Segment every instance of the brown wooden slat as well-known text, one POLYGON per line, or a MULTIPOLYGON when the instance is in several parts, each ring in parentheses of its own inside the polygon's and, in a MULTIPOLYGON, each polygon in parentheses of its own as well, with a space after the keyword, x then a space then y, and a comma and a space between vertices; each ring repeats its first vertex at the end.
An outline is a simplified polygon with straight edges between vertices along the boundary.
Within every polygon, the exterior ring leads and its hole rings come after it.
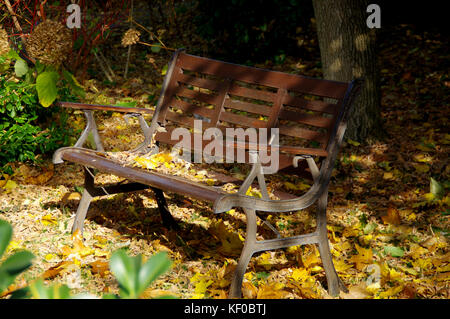
POLYGON ((195 105, 182 100, 174 99, 170 106, 177 109, 181 109, 183 112, 201 115, 202 116, 210 118, 214 115, 214 111, 213 109, 209 109, 203 106, 195 105))
POLYGON ((224 84, 223 82, 213 80, 204 78, 200 78, 191 76, 184 74, 178 74, 176 79, 177 81, 188 85, 192 85, 198 87, 214 91, 219 91, 220 89, 224 84))
POLYGON ((297 127, 290 127, 283 126, 279 127, 279 134, 282 135, 286 135, 294 137, 297 137, 322 143, 326 143, 327 141, 327 136, 324 134, 320 132, 305 129, 297 127))
POLYGON ((284 145, 277 146, 273 146, 261 145, 252 143, 244 142, 232 142, 231 144, 227 144, 228 147, 232 147, 237 148, 249 150, 256 150, 260 151, 262 150, 266 151, 268 150, 272 151, 285 152, 294 155, 309 155, 324 156, 324 157, 328 156, 328 152, 326 150, 318 148, 307 148, 292 146, 282 146, 284 145))
POLYGON ((313 126, 323 128, 330 128, 334 121, 332 118, 327 118, 315 115, 306 114, 304 113, 291 111, 284 109, 280 111, 279 118, 285 120, 293 121, 313 126))
POLYGON ((230 112, 222 112, 220 116, 220 121, 231 123, 248 127, 257 128, 262 128, 267 127, 267 122, 262 120, 256 119, 241 115, 232 113, 230 112))
POLYGON ((224 107, 233 109, 247 112, 266 116, 269 116, 271 111, 271 107, 269 106, 251 103, 232 99, 228 98, 226 98, 224 103, 224 107))
POLYGON ((248 98, 266 101, 273 102, 276 98, 276 93, 260 90, 249 88, 237 85, 236 83, 233 83, 230 88, 229 90, 229 94, 248 98))
POLYGON ((181 194, 203 200, 213 202, 226 193, 221 190, 199 184, 180 177, 175 176, 144 169, 125 167, 118 163, 95 154, 94 152, 74 150, 69 149, 63 152, 62 157, 65 160, 77 163, 90 167, 96 168, 103 172, 125 178, 129 180, 156 187, 162 190, 181 194))
POLYGON ((283 102, 284 105, 288 105, 303 108, 314 111, 327 113, 331 114, 335 114, 336 111, 340 105, 328 103, 322 101, 314 100, 307 100, 302 98, 289 95, 286 95, 283 102))
POLYGON ((174 90, 173 94, 179 96, 190 98, 199 101, 210 104, 216 104, 220 101, 218 101, 218 97, 216 95, 212 95, 197 91, 185 88, 186 87, 179 86, 174 90))
POLYGON ((153 110, 141 108, 127 107, 116 106, 108 105, 98 105, 81 103, 69 102, 57 102, 56 105, 67 108, 71 108, 85 110, 112 111, 126 113, 154 114, 153 110))
POLYGON ((339 99, 344 96, 348 87, 348 83, 333 81, 316 79, 302 76, 257 68, 239 65, 191 55, 185 53, 181 53, 177 61, 177 66, 186 69, 207 74, 231 78, 241 81, 252 83, 304 93, 339 99))

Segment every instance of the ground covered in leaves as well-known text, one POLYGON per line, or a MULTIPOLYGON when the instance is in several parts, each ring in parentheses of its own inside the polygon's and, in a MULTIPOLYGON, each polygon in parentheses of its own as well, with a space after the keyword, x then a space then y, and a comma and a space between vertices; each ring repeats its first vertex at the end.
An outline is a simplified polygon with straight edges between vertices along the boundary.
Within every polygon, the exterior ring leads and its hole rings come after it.
MULTIPOLYGON (((389 38, 400 41, 382 41, 381 54, 383 137, 363 144, 347 140, 341 152, 331 182, 328 208, 329 238, 336 270, 349 290, 348 294, 341 293, 340 298, 449 298, 450 287, 449 214, 450 165, 448 159, 450 136, 448 130, 449 106, 448 37, 416 30, 409 26, 400 26, 391 31, 389 38)), ((245 216, 237 209, 215 217, 209 205, 174 194, 167 194, 169 206, 181 229, 176 231, 163 228, 151 191, 105 196, 94 200, 88 214, 83 238, 71 235, 70 230, 82 190, 83 174, 81 166, 69 163, 53 166, 47 159, 41 167, 14 162, 15 174, 0 179, 0 217, 13 225, 14 235, 5 257, 17 250, 27 249, 36 256, 33 266, 2 297, 7 298, 12 290, 26 285, 38 277, 43 277, 47 282, 68 284, 75 292, 86 292, 99 296, 105 292, 118 293, 118 285, 108 269, 108 258, 116 249, 123 248, 133 255, 140 254, 148 257, 159 251, 167 251, 174 262, 172 269, 157 280, 141 297, 149 298, 168 294, 182 298, 226 298, 232 274, 245 238, 245 216)), ((243 298, 331 298, 326 292, 326 279, 317 248, 313 245, 255 254, 248 267, 243 286, 243 298)), ((88 102, 106 104, 135 101, 142 107, 154 106, 169 54, 162 52, 152 56, 150 62, 144 53, 131 56, 138 71, 114 86, 104 84, 94 79, 85 82, 88 102), (155 75, 151 82, 141 76, 143 71, 155 75)), ((120 151, 128 149, 142 141, 137 120, 131 119, 127 125, 121 114, 98 114, 100 132, 107 150, 120 151)), ((313 207, 305 211, 265 216, 284 237, 309 232, 316 226, 313 207)), ((317 61, 288 57, 282 65, 265 64, 260 66, 313 76, 321 76, 317 61)), ((281 187, 298 195, 308 187, 303 180, 294 176, 283 176, 281 187)), ((73 112, 71 126, 80 131, 84 126, 83 113, 73 112)), ((258 237, 270 238, 275 235, 261 222, 258 229, 258 237)), ((119 182, 117 177, 98 174, 98 182, 119 182)), ((233 173, 242 175, 246 172, 239 168, 233 173)))

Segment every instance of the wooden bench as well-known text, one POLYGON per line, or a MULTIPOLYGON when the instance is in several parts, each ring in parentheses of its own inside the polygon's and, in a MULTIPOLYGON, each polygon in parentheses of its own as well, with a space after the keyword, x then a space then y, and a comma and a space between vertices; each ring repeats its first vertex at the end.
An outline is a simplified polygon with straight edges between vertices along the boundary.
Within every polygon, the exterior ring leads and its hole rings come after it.
MULTIPOLYGON (((173 192, 206 202, 211 202, 215 213, 222 213, 234 208, 242 208, 246 215, 247 228, 245 242, 230 288, 230 298, 240 298, 243 277, 251 256, 257 252, 307 244, 318 244, 327 279, 329 293, 334 296, 346 289, 336 273, 330 253, 326 225, 326 213, 328 189, 331 174, 346 127, 346 120, 353 101, 362 84, 361 79, 346 83, 324 80, 228 63, 191 55, 179 50, 172 57, 162 87, 162 91, 154 112, 148 109, 60 102, 60 106, 84 110, 87 120, 87 126, 75 145, 58 149, 54 155, 53 163, 60 163, 64 160, 81 164, 85 167, 85 189, 77 211, 72 231, 82 230, 89 205, 93 197, 122 192, 129 192, 150 188, 154 192, 164 225, 177 226, 167 207, 163 192, 173 192), (237 193, 231 194, 218 188, 201 184, 180 177, 135 167, 124 166, 102 155, 104 151, 92 112, 97 110, 123 112, 138 117, 145 138, 144 142, 130 152, 142 154, 158 150, 157 145, 174 145, 180 141, 171 139, 171 132, 178 127, 194 128, 194 119, 202 119, 203 129, 216 127, 224 131, 230 127, 278 129, 280 143, 263 146, 241 141, 224 145, 225 150, 245 149, 246 161, 253 167, 237 193), (257 240, 257 211, 274 213, 296 211, 307 208, 317 201, 317 227, 314 232, 291 237, 257 240), (281 192, 277 195, 281 200, 271 200, 267 193, 264 176, 266 172, 257 155, 263 147, 279 153, 279 170, 292 170, 295 174, 306 173, 314 180, 311 188, 302 196, 294 196, 281 192), (124 178, 131 182, 105 186, 95 186, 92 168, 124 178), (262 198, 246 196, 246 192, 256 179, 262 194, 262 198), (86 149, 82 146, 89 134, 93 135, 97 150, 86 149), (142 115, 154 114, 149 127, 142 115)), ((233 181, 223 175, 223 182, 233 181)))

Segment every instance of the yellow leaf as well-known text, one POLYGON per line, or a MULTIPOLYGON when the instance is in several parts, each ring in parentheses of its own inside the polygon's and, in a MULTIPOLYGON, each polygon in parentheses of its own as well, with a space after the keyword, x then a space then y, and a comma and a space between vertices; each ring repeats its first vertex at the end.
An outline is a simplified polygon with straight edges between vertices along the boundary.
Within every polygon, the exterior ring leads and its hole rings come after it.
POLYGON ((430 170, 430 166, 429 166, 426 164, 413 164, 414 167, 418 173, 426 173, 430 170))
POLYGON ((224 253, 238 253, 242 250, 243 246, 243 241, 240 239, 242 238, 233 228, 228 226, 223 220, 219 220, 210 225, 209 231, 221 241, 221 246, 219 250, 224 253))
POLYGON ((136 165, 147 169, 153 169, 157 168, 157 166, 154 162, 149 159, 142 157, 137 157, 133 160, 139 165, 136 165))
POLYGON ((20 242, 13 240, 12 239, 7 247, 6 252, 8 252, 20 249, 21 247, 20 242))
POLYGON ((317 250, 316 246, 313 246, 313 250, 308 253, 302 255, 301 259, 303 264, 306 268, 310 268, 319 264, 321 264, 321 260, 319 251, 317 250))
POLYGON ((48 254, 44 257, 46 261, 50 261, 54 259, 56 256, 52 254, 48 254))
POLYGON ((377 297, 382 299, 391 297, 399 293, 403 290, 403 285, 399 285, 401 286, 393 287, 385 291, 380 293, 377 297))
POLYGON ((354 146, 358 146, 361 144, 359 142, 351 140, 352 139, 348 139, 347 142, 352 145, 354 146))
POLYGON ((337 272, 345 273, 348 269, 352 268, 352 265, 347 262, 343 259, 338 259, 334 261, 334 265, 337 272))
POLYGON ((54 218, 51 214, 47 214, 41 218, 41 223, 46 226, 51 225, 56 225, 58 224, 56 218, 54 218))
POLYGON ((244 281, 242 285, 242 293, 244 298, 251 299, 255 299, 257 295, 258 291, 258 288, 253 285, 250 281, 244 281))
POLYGON ((392 172, 385 172, 383 175, 383 179, 390 180, 394 179, 394 176, 392 172))
POLYGON ((247 196, 251 196, 255 197, 262 198, 262 196, 261 192, 257 189, 255 189, 250 186, 246 193, 247 196))
POLYGON ((52 165, 50 169, 45 171, 41 174, 35 177, 31 176, 26 178, 25 181, 26 183, 36 185, 42 185, 49 181, 52 177, 53 177, 54 173, 52 165))
POLYGON ((195 294, 205 294, 207 289, 213 282, 212 280, 201 279, 201 280, 196 283, 195 286, 194 290, 195 294))
POLYGON ((435 199, 435 195, 432 193, 427 193, 423 195, 423 196, 425 200, 430 202, 434 200, 435 199))
POLYGON ((361 270, 368 264, 372 264, 373 262, 373 256, 372 249, 370 248, 366 249, 362 247, 361 247, 357 244, 355 244, 355 247, 358 253, 357 254, 352 256, 349 260, 350 261, 355 263, 357 270, 361 270))
POLYGON ((14 181, 9 179, 5 184, 3 187, 6 191, 7 192, 8 192, 17 187, 17 183, 14 181))
POLYGON ((288 292, 283 290, 284 286, 282 283, 276 282, 277 283, 272 283, 264 285, 261 285, 258 290, 257 297, 255 298, 260 299, 284 299, 288 293, 288 292))
POLYGON ((429 163, 431 163, 433 161, 432 159, 429 155, 425 154, 417 154, 413 156, 413 159, 418 162, 429 163))
POLYGON ((310 275, 309 271, 303 268, 301 269, 298 268, 294 269, 292 274, 291 275, 292 278, 296 281, 306 281, 310 276, 310 275))

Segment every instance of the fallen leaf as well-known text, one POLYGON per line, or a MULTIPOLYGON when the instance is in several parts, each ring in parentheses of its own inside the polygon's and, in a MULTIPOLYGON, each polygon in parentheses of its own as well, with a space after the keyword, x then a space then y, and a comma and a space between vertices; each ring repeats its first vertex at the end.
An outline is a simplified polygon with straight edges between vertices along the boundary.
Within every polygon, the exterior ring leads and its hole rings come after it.
POLYGON ((387 214, 381 217, 381 218, 385 225, 386 224, 390 224, 397 225, 401 222, 399 213, 398 213, 397 209, 391 207, 387 209, 387 214))
POLYGON ((91 271, 93 274, 97 274, 103 277, 110 272, 109 267, 109 263, 106 261, 102 261, 98 260, 89 264, 90 268, 91 266, 91 271))

